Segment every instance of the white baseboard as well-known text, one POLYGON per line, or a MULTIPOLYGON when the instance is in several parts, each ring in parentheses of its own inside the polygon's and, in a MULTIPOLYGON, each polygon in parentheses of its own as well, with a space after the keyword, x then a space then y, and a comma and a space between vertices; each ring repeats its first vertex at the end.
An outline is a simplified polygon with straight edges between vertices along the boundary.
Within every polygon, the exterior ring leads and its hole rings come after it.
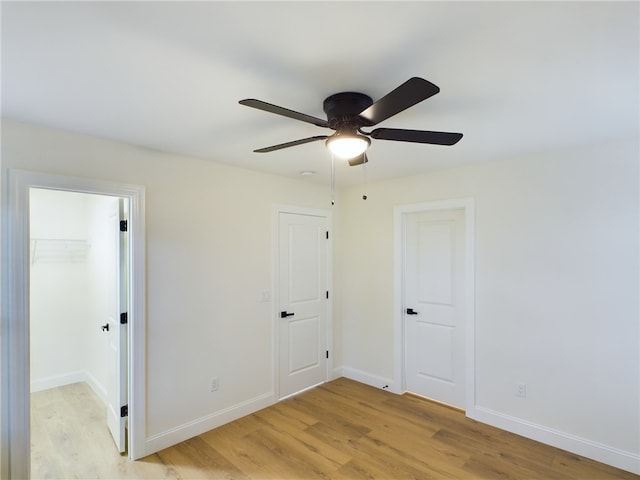
POLYGON ((76 383, 86 381, 87 376, 86 371, 82 370, 59 375, 55 375, 35 380, 31 382, 31 393, 76 383))
MULTIPOLYGON (((474 406, 466 409, 466 415, 470 418, 522 436, 527 438, 571 452, 632 473, 640 474, 640 454, 621 450, 564 432, 549 428, 495 411, 482 407, 474 406)), ((343 367, 334 368, 333 374, 335 379, 341 376, 378 388, 383 388, 397 394, 402 394, 392 380, 371 374, 349 367, 343 367)))
POLYGON ((533 423, 495 411, 481 407, 476 406, 466 410, 466 415, 470 418, 525 437, 613 466, 640 475, 640 454, 629 452, 618 449, 567 433, 533 423))
POLYGON ((171 429, 149 437, 145 440, 145 454, 146 456, 179 443, 235 420, 267 407, 275 403, 275 396, 273 392, 269 392, 252 399, 200 418, 171 429))
POLYGON ((106 387, 98 382, 92 374, 87 371, 86 374, 86 381, 92 389, 97 396, 99 397, 103 404, 107 405, 107 394, 106 387))
POLYGON ((373 375, 363 371, 349 367, 342 367, 338 369, 334 369, 334 373, 340 371, 341 375, 339 375, 355 381, 378 388, 390 391, 394 393, 400 393, 402 392, 397 392, 393 380, 375 375, 373 375))
POLYGON ((31 393, 50 389, 81 382, 86 382, 92 389, 104 404, 106 404, 107 398, 106 388, 97 381, 95 377, 86 370, 81 371, 76 371, 60 375, 56 375, 32 381, 31 384, 31 393))

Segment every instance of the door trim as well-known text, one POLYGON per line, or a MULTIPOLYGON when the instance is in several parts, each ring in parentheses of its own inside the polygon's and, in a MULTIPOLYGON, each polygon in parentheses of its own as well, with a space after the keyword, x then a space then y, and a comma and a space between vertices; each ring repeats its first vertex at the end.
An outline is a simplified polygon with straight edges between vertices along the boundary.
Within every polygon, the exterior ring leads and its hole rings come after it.
POLYGON ((2 253, 3 275, 2 279, 1 358, 0 383, 2 394, 1 403, 2 445, 1 478, 29 478, 30 470, 29 291, 29 188, 40 188, 121 197, 129 200, 130 263, 129 270, 130 279, 129 292, 130 298, 128 347, 129 351, 129 458, 136 459, 145 456, 146 406, 145 325, 146 321, 145 304, 145 189, 141 186, 12 169, 7 169, 3 200, 2 236, 3 242, 2 253))
POLYGON ((465 324, 466 347, 465 356, 465 410, 469 411, 475 404, 475 243, 475 203, 472 197, 395 206, 394 211, 394 363, 394 381, 390 390, 398 394, 406 393, 405 372, 405 365, 403 309, 404 277, 403 267, 404 245, 405 240, 404 235, 406 215, 411 213, 457 209, 463 209, 465 217, 465 244, 466 262, 465 299, 467 307, 464 320, 465 324))
POLYGON ((332 281, 333 243, 332 212, 328 210, 276 204, 272 206, 272 272, 271 303, 272 333, 272 382, 273 398, 274 402, 280 401, 279 362, 279 328, 280 322, 278 306, 279 292, 278 272, 279 262, 278 246, 279 236, 279 213, 288 213, 302 215, 317 216, 326 218, 329 235, 327 247, 327 263, 326 267, 327 277, 327 288, 329 292, 327 303, 326 348, 330 353, 326 363, 325 381, 333 380, 333 359, 334 355, 333 346, 333 285, 332 281))

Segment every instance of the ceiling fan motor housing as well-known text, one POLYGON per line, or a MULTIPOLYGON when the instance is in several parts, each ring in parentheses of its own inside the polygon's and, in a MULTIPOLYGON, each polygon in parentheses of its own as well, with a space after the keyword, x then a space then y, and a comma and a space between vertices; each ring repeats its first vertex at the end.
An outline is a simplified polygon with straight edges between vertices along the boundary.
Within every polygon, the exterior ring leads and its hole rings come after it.
POLYGON ((330 96, 325 99, 323 103, 323 109, 327 115, 329 127, 335 130, 340 130, 347 128, 356 130, 367 123, 364 119, 360 118, 359 114, 373 104, 372 98, 364 94, 355 92, 341 92, 330 96))

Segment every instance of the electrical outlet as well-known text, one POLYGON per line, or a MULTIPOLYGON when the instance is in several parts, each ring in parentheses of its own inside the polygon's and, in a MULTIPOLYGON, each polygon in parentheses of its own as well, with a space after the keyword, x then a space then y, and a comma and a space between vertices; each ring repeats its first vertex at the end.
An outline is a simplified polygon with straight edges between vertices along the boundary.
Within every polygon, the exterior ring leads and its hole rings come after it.
POLYGON ((262 290, 260 296, 260 301, 264 303, 270 302, 271 300, 270 290, 262 290))
POLYGON ((516 386, 516 396, 521 397, 526 397, 526 384, 524 383, 517 383, 516 386))
POLYGON ((211 391, 217 391, 218 389, 218 379, 217 377, 213 377, 211 380, 211 391))

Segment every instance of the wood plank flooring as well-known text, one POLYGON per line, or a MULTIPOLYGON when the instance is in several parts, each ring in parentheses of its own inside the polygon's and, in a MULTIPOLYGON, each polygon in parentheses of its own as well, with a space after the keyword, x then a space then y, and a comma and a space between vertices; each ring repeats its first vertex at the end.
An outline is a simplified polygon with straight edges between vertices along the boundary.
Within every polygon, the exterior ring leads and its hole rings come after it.
POLYGON ((176 479, 176 475, 170 475, 166 466, 161 463, 157 457, 146 459, 142 462, 133 462, 118 453, 106 425, 106 408, 87 383, 77 383, 31 394, 31 478, 36 479, 133 479, 137 478, 158 479, 176 479))
POLYGON ((95 397, 89 387, 79 384, 36 394, 32 398, 33 443, 32 478, 189 479, 460 479, 541 479, 575 480, 639 479, 636 475, 470 420, 463 413, 411 395, 400 396, 341 378, 283 401, 270 407, 134 462, 117 453, 104 423, 104 408, 98 403, 91 414, 87 411, 76 423, 66 419, 95 397))

